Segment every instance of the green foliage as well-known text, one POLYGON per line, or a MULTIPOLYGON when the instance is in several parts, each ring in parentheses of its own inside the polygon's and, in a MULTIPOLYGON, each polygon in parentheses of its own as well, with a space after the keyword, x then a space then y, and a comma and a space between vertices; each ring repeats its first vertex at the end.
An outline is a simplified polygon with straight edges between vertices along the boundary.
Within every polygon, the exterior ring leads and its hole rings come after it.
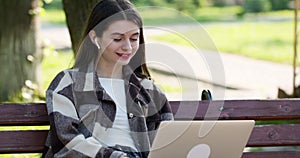
POLYGON ((199 4, 198 8, 207 7, 209 7, 211 5, 209 1, 207 0, 198 0, 199 4))
POLYGON ((269 1, 265 0, 246 0, 243 6, 244 6, 244 11, 247 13, 257 13, 269 11, 271 9, 271 5, 269 1))
POLYGON ((26 80, 25 83, 20 92, 17 93, 12 96, 9 96, 9 102, 15 102, 13 103, 24 102, 40 102, 45 100, 45 99, 37 84, 38 83, 33 83, 32 81, 28 80, 26 80))
POLYGON ((293 0, 269 0, 271 5, 271 10, 280 10, 289 9, 289 5, 288 7, 289 3, 293 0))
POLYGON ((197 8, 197 7, 194 3, 196 2, 193 0, 174 0, 174 5, 173 5, 175 8, 176 9, 179 11, 183 11, 189 13, 194 13, 197 8))
POLYGON ((62 9, 62 0, 43 0, 43 5, 46 10, 55 10, 62 9))
POLYGON ((237 14, 243 10, 241 6, 233 6, 229 7, 205 7, 198 9, 194 16, 195 19, 200 22, 204 22, 229 21, 233 21, 237 20, 236 14, 237 14))
POLYGON ((131 0, 131 1, 134 5, 138 7, 143 6, 167 6, 167 2, 165 0, 161 1, 163 0, 131 0))
POLYGON ((226 5, 226 0, 213 0, 212 2, 213 6, 218 7, 225 7, 226 5))
POLYGON ((168 7, 173 8, 179 11, 187 13, 194 13, 200 6, 200 0, 131 0, 137 7, 144 6, 151 6, 168 7))
POLYGON ((193 4, 196 8, 199 8, 200 6, 200 1, 198 0, 192 0, 193 4))

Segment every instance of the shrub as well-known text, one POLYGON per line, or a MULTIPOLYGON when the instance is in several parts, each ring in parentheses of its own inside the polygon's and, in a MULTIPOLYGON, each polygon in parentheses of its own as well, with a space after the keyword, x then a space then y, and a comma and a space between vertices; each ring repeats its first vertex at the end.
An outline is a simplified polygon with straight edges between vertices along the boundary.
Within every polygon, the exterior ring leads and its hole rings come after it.
POLYGON ((248 13, 256 13, 268 11, 272 8, 271 7, 270 1, 264 0, 246 0, 243 6, 245 12, 248 13))

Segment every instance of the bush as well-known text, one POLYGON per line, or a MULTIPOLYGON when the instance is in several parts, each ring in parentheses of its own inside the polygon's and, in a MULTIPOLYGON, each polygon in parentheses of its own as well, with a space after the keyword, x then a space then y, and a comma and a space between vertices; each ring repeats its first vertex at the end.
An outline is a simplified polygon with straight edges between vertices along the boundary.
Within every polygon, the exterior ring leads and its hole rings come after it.
POLYGON ((226 5, 226 1, 224 0, 214 0, 212 1, 213 5, 213 6, 218 7, 225 7, 226 5))
POLYGON ((291 1, 292 0, 269 0, 271 5, 271 10, 280 10, 289 9, 289 6, 288 6, 291 1))
POLYGON ((271 6, 270 1, 264 0, 246 0, 243 6, 245 12, 248 13, 256 13, 269 11, 271 8, 271 6))

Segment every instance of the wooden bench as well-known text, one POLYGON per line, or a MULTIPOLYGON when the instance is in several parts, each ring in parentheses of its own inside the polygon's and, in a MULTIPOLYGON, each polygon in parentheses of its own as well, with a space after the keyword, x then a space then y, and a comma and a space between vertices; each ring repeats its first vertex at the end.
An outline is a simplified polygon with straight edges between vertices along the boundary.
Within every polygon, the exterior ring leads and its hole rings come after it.
MULTIPOLYGON (((291 158, 300 157, 300 100, 292 99, 283 99, 279 100, 236 100, 214 101, 170 101, 176 120, 192 120, 215 119, 217 116, 206 114, 208 109, 214 113, 220 112, 220 120, 245 120, 252 119, 261 125, 255 126, 246 147, 291 147, 284 150, 280 150, 277 148, 273 151, 261 151, 257 152, 253 151, 243 153, 243 158, 291 158), (283 124, 270 124, 270 121, 279 121, 283 124)), ((35 103, 33 104, 0 104, 0 108, 1 112, 0 117, 0 126, 24 126, 49 125, 45 103, 35 103)), ((48 130, 20 130, 18 131, 0 131, 0 153, 39 153, 43 151, 44 144, 48 130)))

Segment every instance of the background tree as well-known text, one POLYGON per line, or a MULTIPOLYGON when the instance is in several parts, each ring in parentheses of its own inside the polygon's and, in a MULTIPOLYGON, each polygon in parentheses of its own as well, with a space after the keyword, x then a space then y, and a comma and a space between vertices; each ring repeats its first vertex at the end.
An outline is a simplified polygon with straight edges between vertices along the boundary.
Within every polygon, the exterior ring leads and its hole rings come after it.
POLYGON ((96 4, 97 3, 102 0, 63 0, 63 8, 65 12, 66 16, 67 25, 69 30, 70 35, 72 44, 72 48, 76 56, 76 51, 80 44, 80 42, 85 23, 91 11, 96 4))
POLYGON ((0 102, 6 101, 11 97, 15 97, 17 93, 19 95, 21 90, 26 84, 30 87, 31 83, 38 82, 37 76, 39 72, 39 66, 41 58, 41 54, 37 32, 39 26, 38 23, 38 17, 37 15, 40 8, 40 0, 1 0, 0 3, 0 64, 1 62, 0 71, 0 102))

